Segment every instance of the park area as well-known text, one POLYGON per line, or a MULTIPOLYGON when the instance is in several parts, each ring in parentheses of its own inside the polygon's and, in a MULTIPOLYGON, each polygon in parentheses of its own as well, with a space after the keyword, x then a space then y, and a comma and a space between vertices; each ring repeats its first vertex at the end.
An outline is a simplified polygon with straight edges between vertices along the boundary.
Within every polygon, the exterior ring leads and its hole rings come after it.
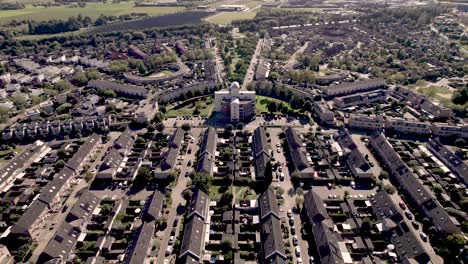
POLYGON ((280 100, 268 97, 262 96, 258 96, 257 94, 256 99, 256 107, 257 113, 265 113, 280 114, 283 112, 287 112, 292 111, 290 104, 280 100), (288 110, 286 111, 280 111, 284 108, 288 110))
POLYGON ((213 98, 209 97, 204 97, 197 100, 193 100, 185 103, 185 102, 175 106, 166 113, 166 117, 170 117, 193 116, 209 116, 215 106, 213 98))

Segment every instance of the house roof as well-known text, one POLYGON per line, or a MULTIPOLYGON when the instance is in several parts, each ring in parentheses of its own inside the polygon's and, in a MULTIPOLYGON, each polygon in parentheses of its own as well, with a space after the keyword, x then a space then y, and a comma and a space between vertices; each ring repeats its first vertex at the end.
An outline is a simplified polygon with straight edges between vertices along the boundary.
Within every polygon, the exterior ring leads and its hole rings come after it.
POLYGON ((255 157, 259 156, 262 152, 268 155, 269 155, 268 150, 268 146, 266 132, 264 128, 263 127, 259 127, 254 130, 253 137, 253 143, 254 157, 255 157))
POLYGON ((206 219, 208 211, 208 208, 209 198, 207 194, 200 190, 196 190, 193 194, 188 208, 187 219, 191 218, 195 215, 201 219, 204 220, 206 219))
POLYGON ((319 196, 312 190, 307 193, 304 197, 304 205, 309 223, 312 228, 313 236, 318 253, 319 252, 321 263, 326 264, 340 264, 344 262, 338 243, 339 239, 333 232, 333 223, 326 210, 325 206, 319 196))
POLYGON ((265 260, 264 263, 269 263, 270 258, 272 260, 278 258, 278 257, 284 260, 286 259, 285 249, 284 248, 283 235, 279 218, 273 217, 269 217, 263 221, 260 225, 261 231, 262 249, 264 256, 263 256, 265 260))
POLYGON ((82 219, 87 222, 91 219, 93 211, 94 211, 99 204, 100 200, 99 198, 87 190, 86 190, 71 209, 69 213, 66 218, 69 223, 77 219, 82 219))
POLYGON ((60 194, 63 190, 62 189, 74 174, 74 172, 68 168, 66 167, 56 174, 52 181, 49 182, 42 190, 38 198, 38 200, 39 200, 45 203, 50 206, 53 202, 56 196, 60 194))
POLYGON ((139 227, 128 247, 126 257, 125 255, 124 263, 129 264, 137 264, 144 263, 150 246, 151 246, 151 240, 153 235, 155 231, 155 222, 154 221, 150 222, 145 222, 139 227))
POLYGON ((186 218, 186 222, 184 232, 181 244, 180 253, 179 258, 184 258, 185 256, 189 256, 199 261, 199 263, 202 258, 202 250, 204 231, 204 222, 201 218, 197 217, 186 218))
POLYGON ((155 220, 160 216, 162 209, 164 199, 164 195, 159 191, 155 191, 151 199, 150 203, 147 203, 148 208, 145 210, 147 210, 146 215, 150 216, 151 218, 155 220))
POLYGON ((114 143, 115 148, 120 149, 130 149, 132 146, 135 139, 135 138, 132 134, 131 130, 130 129, 126 129, 119 137, 114 143))
POLYGON ((260 218, 263 220, 270 216, 273 216, 279 219, 280 219, 279 213, 279 209, 277 201, 275 195, 272 191, 268 189, 268 190, 264 192, 260 195, 258 199, 258 203, 260 218))
POLYGON ((43 202, 38 200, 35 200, 27 209, 19 219, 16 224, 12 227, 11 232, 13 234, 19 234, 29 236, 32 235, 29 233, 35 222, 39 219, 42 214, 48 210, 47 206, 48 205, 43 202))
POLYGON ((200 146, 199 155, 201 156, 205 154, 206 153, 208 153, 213 156, 215 155, 216 145, 216 131, 214 128, 210 127, 208 128, 207 128, 205 132, 200 146))
POLYGON ((63 222, 59 227, 56 232, 43 251, 40 256, 39 259, 47 261, 47 260, 59 258, 59 259, 66 260, 71 252, 75 246, 78 238, 81 232, 76 228, 69 224, 70 223, 63 222))
POLYGON ((214 161, 213 156, 209 155, 203 155, 198 161, 196 167, 196 171, 199 172, 205 173, 211 175, 213 171, 213 167, 214 161))
POLYGON ((73 156, 66 164, 66 166, 75 172, 77 172, 77 171, 82 164, 82 163, 87 157, 91 150, 99 143, 100 137, 98 134, 94 133, 86 139, 86 141, 80 146, 78 150, 73 156))
POLYGON ((169 141, 169 147, 172 147, 179 148, 182 142, 184 136, 184 132, 181 128, 177 128, 174 133, 171 137, 169 141))
POLYGON ((256 156, 254 160, 256 173, 256 178, 259 179, 264 179, 265 177, 265 170, 268 162, 270 162, 270 156, 264 152, 263 152, 256 156))

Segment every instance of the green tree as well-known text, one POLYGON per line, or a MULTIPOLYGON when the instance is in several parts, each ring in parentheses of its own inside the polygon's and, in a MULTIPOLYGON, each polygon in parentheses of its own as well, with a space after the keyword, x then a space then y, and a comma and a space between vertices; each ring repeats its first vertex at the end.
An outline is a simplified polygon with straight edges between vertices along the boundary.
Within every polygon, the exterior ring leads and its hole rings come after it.
POLYGON ((270 101, 268 105, 268 111, 271 113, 273 113, 277 111, 278 110, 277 103, 274 101, 270 101))
POLYGON ((196 173, 193 178, 192 183, 194 185, 199 189, 208 194, 209 194, 210 189, 212 181, 212 179, 210 175, 203 173, 196 173))
POLYGON ((133 186, 137 188, 142 188, 154 180, 154 176, 152 172, 149 168, 145 167, 141 167, 138 172, 137 177, 136 175, 135 179, 133 183, 133 186))
POLYGON ((389 184, 385 184, 383 187, 384 190, 389 194, 394 194, 396 192, 396 188, 393 185, 389 184))
POLYGON ((74 75, 72 81, 78 86, 85 86, 88 82, 88 78, 84 72, 79 72, 74 75))

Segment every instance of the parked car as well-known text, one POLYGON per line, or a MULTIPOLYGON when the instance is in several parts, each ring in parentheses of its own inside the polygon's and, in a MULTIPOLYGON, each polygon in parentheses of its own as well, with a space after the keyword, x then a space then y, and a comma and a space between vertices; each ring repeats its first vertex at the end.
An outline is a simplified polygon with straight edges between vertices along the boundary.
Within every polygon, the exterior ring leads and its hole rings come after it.
POLYGON ((292 225, 290 229, 292 235, 295 235, 296 234, 295 229, 294 225, 293 227, 292 225))
POLYGON ((297 245, 295 248, 295 253, 296 257, 300 257, 301 254, 300 249, 297 245))
POLYGON ((176 217, 173 223, 173 227, 176 227, 178 223, 179 219, 178 221, 178 217, 177 219, 176 217))
POLYGON ((292 211, 290 208, 287 212, 287 215, 289 218, 292 217, 292 211))
POLYGON ((412 221, 413 228, 414 227, 417 231, 419 228, 419 223, 416 221, 412 221))
POLYGON ((296 246, 298 245, 298 240, 297 236, 293 236, 292 242, 293 240, 293 245, 296 246))
POLYGON ((303 264, 303 262, 302 258, 298 257, 297 260, 297 264, 303 264))
POLYGON ((174 236, 170 236, 168 244, 171 245, 174 243, 174 236))
POLYGON ((425 242, 429 241, 428 240, 428 238, 426 234, 422 232, 420 234, 421 239, 425 242))
POLYGON ((168 246, 166 250, 165 255, 168 256, 172 254, 173 248, 172 246, 168 246))
POLYGON ((405 213, 406 217, 410 220, 414 219, 413 218, 413 215, 408 211, 406 209, 405 213))
POLYGON ((309 264, 314 264, 314 257, 312 256, 310 256, 309 260, 309 264))
POLYGON ((406 206, 401 200, 399 203, 399 206, 404 210, 406 210, 407 207, 406 206))
POLYGON ((289 224, 290 226, 294 226, 294 219, 293 218, 289 218, 289 224))

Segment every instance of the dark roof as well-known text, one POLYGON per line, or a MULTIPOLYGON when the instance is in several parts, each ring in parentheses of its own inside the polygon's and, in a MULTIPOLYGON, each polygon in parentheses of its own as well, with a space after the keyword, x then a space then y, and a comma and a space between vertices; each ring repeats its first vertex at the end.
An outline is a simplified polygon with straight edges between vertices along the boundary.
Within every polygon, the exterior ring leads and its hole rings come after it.
POLYGON ((193 194, 188 208, 187 219, 191 218, 195 215, 201 219, 204 220, 206 219, 208 211, 208 208, 209 198, 207 194, 200 190, 196 190, 193 194))
POLYGON ((45 203, 50 206, 53 202, 56 196, 60 194, 63 190, 62 188, 63 188, 74 174, 74 172, 68 168, 66 167, 56 174, 52 181, 51 181, 42 189, 38 199, 39 200, 45 203))
POLYGON ((325 219, 329 219, 330 218, 322 201, 318 195, 313 191, 308 191, 304 196, 304 208, 306 211, 309 222, 311 223, 315 222, 319 222, 325 219))
POLYGON ((204 222, 201 218, 197 217, 186 218, 186 222, 184 232, 181 244, 180 253, 179 258, 183 258, 187 255, 194 258, 200 262, 202 258, 202 251, 201 253, 203 243, 204 231, 204 222))
POLYGON ((265 129, 263 127, 259 127, 254 130, 253 137, 253 143, 254 157, 255 157, 259 156, 262 152, 269 156, 268 149, 267 138, 265 129))
POLYGON ((114 143, 114 147, 118 149, 130 149, 132 146, 135 139, 130 129, 126 129, 119 137, 114 143))
POLYGON ((268 190, 264 192, 260 195, 258 199, 258 203, 260 219, 263 220, 270 216, 273 216, 279 219, 280 219, 279 213, 279 209, 277 201, 275 195, 272 191, 268 189, 268 190))
POLYGON ((417 208, 430 219, 439 232, 446 233, 455 233, 460 231, 446 211, 431 195, 425 186, 419 181, 406 164, 394 150, 390 144, 382 134, 378 133, 374 133, 371 137, 369 142, 371 147, 372 147, 381 161, 390 171, 391 175, 400 185, 403 191, 413 204, 417 208))
POLYGON ((35 222, 39 219, 42 214, 48 210, 47 206, 44 202, 37 200, 31 204, 19 219, 16 224, 12 227, 11 232, 13 234, 18 234, 27 236, 31 236, 31 234, 29 233, 35 222))
POLYGON ((203 155, 198 161, 196 167, 196 172, 206 173, 207 174, 212 175, 213 171, 214 157, 210 155, 203 155))
POLYGON ((371 197, 370 200, 372 207, 374 213, 379 220, 379 221, 383 222, 387 219, 391 219, 394 223, 398 223, 402 221, 403 217, 391 199, 391 197, 383 190, 381 190, 374 195, 376 196, 371 197))
POLYGON ((287 128, 285 132, 287 141, 290 148, 297 148, 302 147, 302 141, 297 133, 293 128, 289 127, 290 128, 287 128))
POLYGON ((5 184, 12 176, 16 175, 18 171, 17 170, 23 167, 28 161, 28 160, 32 158, 34 154, 38 152, 41 148, 43 144, 42 143, 38 144, 39 142, 36 143, 28 147, 11 160, 4 166, 0 169, 0 185, 5 184))
POLYGON ((465 185, 468 185, 468 165, 461 159, 453 153, 436 139, 430 139, 427 144, 429 150, 433 153, 446 165, 454 171, 454 172, 465 185))
POLYGON ((340 133, 336 139, 339 144, 343 149, 345 153, 344 156, 345 161, 355 177, 360 178, 364 178, 369 179, 373 177, 373 174, 370 165, 360 151, 349 134, 345 129, 341 129, 340 133))
POLYGON ((201 143, 199 153, 200 157, 206 153, 208 153, 213 156, 215 155, 216 145, 216 131, 213 127, 209 127, 205 132, 201 143))
POLYGON ((287 128, 285 132, 287 141, 290 149, 290 153, 293 163, 295 167, 298 171, 301 171, 309 167, 309 164, 307 158, 303 149, 302 150, 303 145, 302 141, 297 133, 293 128, 289 127, 290 128, 287 128))
POLYGON ((304 195, 304 208, 306 212, 309 223, 312 228, 313 236, 317 250, 320 256, 321 263, 326 264, 339 264, 344 263, 338 244, 339 238, 333 232, 333 223, 327 212, 322 200, 320 198, 314 191, 310 191, 304 195))
POLYGON ((66 221, 70 223, 71 222, 78 219, 82 219, 86 222, 87 222, 91 219, 93 211, 94 211, 99 204, 100 200, 99 198, 87 190, 86 190, 71 209, 69 213, 66 218, 66 221))
POLYGON ((100 139, 100 137, 98 134, 94 133, 86 139, 86 141, 80 146, 78 150, 73 156, 66 164, 66 166, 75 172, 79 169, 82 164, 82 163, 87 157, 90 152, 98 143, 100 139))
POLYGON ((161 165, 161 169, 164 170, 173 169, 176 163, 178 155, 179 149, 177 148, 169 148, 169 149, 165 154, 164 159, 161 165))
POLYGON ((254 160, 256 173, 256 178, 257 180, 266 178, 265 177, 265 170, 268 163, 269 161, 270 163, 270 156, 264 152, 263 152, 256 156, 254 160))
POLYGON ((159 191, 155 191, 151 199, 150 203, 147 203, 148 208, 146 208, 146 217, 150 219, 155 220, 160 216, 162 209, 164 199, 164 195, 159 191))
POLYGON ((80 233, 79 229, 76 228, 69 224, 70 223, 63 222, 59 227, 53 237, 49 242, 41 254, 39 258, 39 262, 44 262, 53 259, 58 258, 63 260, 63 261, 67 260, 70 253, 75 246, 80 233))
POLYGON ((184 132, 181 128, 177 128, 174 133, 171 137, 168 144, 169 147, 179 148, 182 142, 184 136, 184 132))
POLYGON ((102 170, 106 170, 112 168, 118 168, 121 164, 123 161, 125 157, 124 154, 115 149, 113 149, 106 154, 102 164, 101 165, 99 170, 102 171, 102 170))
POLYGON ((269 259, 270 260, 278 258, 278 257, 285 260, 286 256, 284 246, 283 235, 279 218, 273 217, 269 217, 260 223, 261 231, 262 251, 263 253, 264 263, 270 263, 269 259))
POLYGON ((148 254, 149 249, 151 245, 151 240, 153 235, 155 231, 155 222, 153 221, 151 222, 144 222, 137 231, 134 236, 127 250, 127 253, 124 260, 124 263, 129 264, 139 264, 144 263, 145 258, 148 254))

